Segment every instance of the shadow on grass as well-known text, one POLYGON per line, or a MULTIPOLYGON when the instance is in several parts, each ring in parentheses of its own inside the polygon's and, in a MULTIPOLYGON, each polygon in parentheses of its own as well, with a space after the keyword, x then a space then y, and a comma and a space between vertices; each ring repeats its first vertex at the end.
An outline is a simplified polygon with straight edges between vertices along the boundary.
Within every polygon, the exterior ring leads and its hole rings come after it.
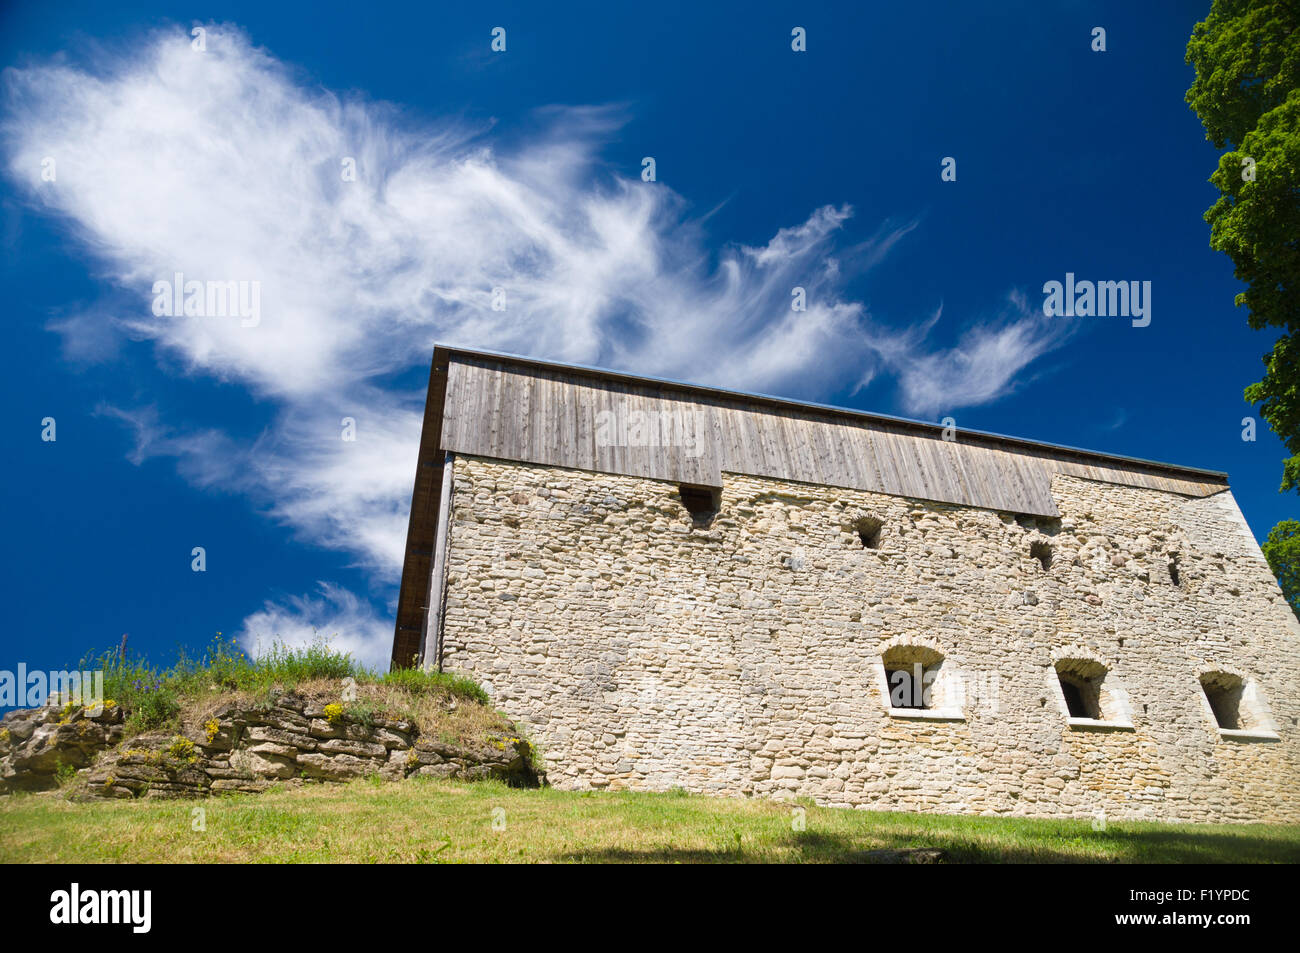
POLYGON ((1230 863, 1259 862, 1292 863, 1300 861, 1300 849, 1293 841, 1249 834, 1224 834, 1201 831, 1112 831, 1058 836, 1059 841, 1077 843, 1077 850, 1051 844, 1051 835, 1042 835, 1042 841, 1020 844, 984 844, 960 833, 876 830, 854 833, 793 832, 751 845, 712 849, 672 847, 616 848, 564 852, 553 856, 558 861, 597 863, 841 863, 896 864, 916 861, 967 864, 1010 863, 1230 863), (920 858, 909 853, 936 849, 944 853, 941 859, 920 858))
POLYGON ((1275 836, 1269 827, 1260 825, 1243 831, 1231 834, 1192 829, 1187 831, 1169 830, 1143 831, 1113 830, 1097 835, 1103 842, 1114 847, 1114 860, 1118 862, 1191 863, 1300 863, 1300 845, 1294 840, 1275 836))
POLYGON ((720 849, 678 848, 668 845, 641 849, 619 848, 565 852, 554 859, 572 862, 605 863, 820 863, 891 864, 908 862, 899 854, 919 849, 937 848, 946 854, 940 863, 1057 862, 1075 862, 1078 858, 1071 855, 1009 849, 990 849, 942 836, 923 838, 913 833, 874 832, 867 837, 843 833, 802 832, 789 834, 752 846, 742 845, 720 849))

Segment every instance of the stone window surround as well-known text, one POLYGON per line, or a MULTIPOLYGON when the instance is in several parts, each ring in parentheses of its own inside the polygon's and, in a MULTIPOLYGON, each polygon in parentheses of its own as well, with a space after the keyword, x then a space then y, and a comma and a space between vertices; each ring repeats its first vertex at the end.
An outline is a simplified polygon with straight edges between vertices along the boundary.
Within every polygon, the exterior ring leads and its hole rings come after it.
POLYGON ((882 704, 889 717, 907 720, 962 722, 968 720, 959 698, 949 697, 955 694, 953 682, 943 670, 946 654, 937 645, 929 644, 927 640, 896 638, 884 643, 874 657, 871 667, 882 704), (930 691, 938 703, 933 708, 896 708, 891 704, 888 677, 885 666, 885 655, 896 649, 920 650, 931 656, 933 660, 923 666, 928 671, 933 669, 936 673, 930 685, 930 691))
POLYGON ((1196 672, 1196 687, 1205 715, 1221 741, 1268 742, 1281 740, 1277 727, 1254 679, 1235 667, 1223 665, 1205 665, 1196 672), (1221 727, 1205 691, 1202 679, 1205 675, 1213 673, 1229 674, 1241 679, 1243 687, 1241 705, 1255 723, 1252 727, 1234 729, 1221 727))
POLYGON ((1060 712, 1071 730, 1098 731, 1135 731, 1128 692, 1113 673, 1113 667, 1091 651, 1074 647, 1053 651, 1051 664, 1047 670, 1046 680, 1049 695, 1055 698, 1060 712), (1107 706, 1113 717, 1097 719, 1071 716, 1065 695, 1061 686, 1058 665, 1066 661, 1091 663, 1102 670, 1097 677, 1105 680, 1107 706))

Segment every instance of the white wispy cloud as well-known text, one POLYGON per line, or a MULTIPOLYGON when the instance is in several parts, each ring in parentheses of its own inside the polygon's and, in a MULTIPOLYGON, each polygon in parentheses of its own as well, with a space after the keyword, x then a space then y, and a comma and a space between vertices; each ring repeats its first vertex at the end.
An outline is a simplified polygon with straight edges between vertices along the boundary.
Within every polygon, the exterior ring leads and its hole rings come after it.
MULTIPOLYGON (((188 480, 245 493, 309 542, 349 552, 379 579, 391 583, 400 569, 424 391, 392 388, 395 376, 426 363, 437 340, 746 389, 819 397, 838 382, 886 370, 898 376, 904 408, 917 414, 987 401, 1006 393, 1018 372, 1058 339, 1028 312, 970 330, 958 347, 932 354, 925 348, 930 321, 900 332, 877 326, 860 303, 844 297, 844 283, 876 267, 917 222, 888 223, 866 243, 840 249, 849 207, 823 207, 758 247, 727 246, 713 253, 700 223, 671 189, 602 167, 598 150, 624 117, 617 107, 553 107, 543 112, 544 132, 512 151, 493 149, 488 128, 413 119, 395 107, 313 88, 235 28, 210 25, 205 52, 194 51, 186 30, 162 30, 84 69, 60 59, 6 71, 3 134, 7 172, 32 202, 62 220, 93 257, 105 298, 51 323, 73 360, 111 359, 121 337, 153 341, 165 368, 241 386, 274 409, 272 422, 251 446, 229 439, 216 423, 183 429, 154 407, 103 408, 133 428, 133 460, 169 455, 188 480), (262 320, 253 328, 234 318, 154 317, 152 285, 178 272, 188 280, 260 282, 262 320), (357 419, 357 441, 340 440, 340 420, 357 419), (806 289, 807 311, 789 308, 794 286, 806 289), (54 159, 55 181, 40 178, 46 158, 54 159), (496 288, 505 290, 506 311, 492 309, 496 288), (341 175, 347 159, 355 161, 355 182, 341 175)), ((324 607, 386 645, 390 636, 334 589, 325 589, 324 607)), ((258 614, 258 633, 300 610, 323 613, 320 599, 258 614)))
POLYGON ((1018 377, 1035 359, 1065 343, 1078 330, 1078 325, 1047 317, 1019 292, 1012 291, 997 312, 968 327, 955 346, 927 351, 924 343, 942 316, 942 307, 910 330, 878 337, 874 343, 882 362, 898 379, 902 402, 908 413, 927 418, 966 407, 982 405, 1011 394, 1021 382, 1018 377))
POLYGON ((292 596, 280 601, 268 600, 263 608, 247 617, 237 638, 242 648, 251 655, 259 655, 278 645, 297 646, 325 643, 335 650, 348 653, 357 661, 369 667, 381 669, 387 667, 392 631, 392 619, 379 615, 370 604, 347 590, 327 582, 319 582, 317 595, 292 596))

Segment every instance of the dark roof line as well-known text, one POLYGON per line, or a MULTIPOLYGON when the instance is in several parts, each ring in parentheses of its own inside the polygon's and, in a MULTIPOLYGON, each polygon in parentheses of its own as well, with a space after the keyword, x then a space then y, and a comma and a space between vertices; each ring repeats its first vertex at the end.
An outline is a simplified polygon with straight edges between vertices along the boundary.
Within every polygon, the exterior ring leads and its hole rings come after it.
MULTIPOLYGON (((937 424, 884 414, 864 411, 755 393, 735 391, 661 378, 638 375, 585 365, 543 360, 520 355, 437 344, 433 358, 436 364, 440 355, 448 359, 452 355, 553 371, 560 370, 600 380, 612 380, 669 389, 682 393, 833 416, 853 420, 868 420, 909 428, 933 435, 942 434, 945 428, 937 424)), ((1229 474, 1221 471, 1185 466, 1141 458, 1102 452, 976 430, 953 428, 958 434, 999 444, 1059 454, 1063 453, 1094 460, 1133 465, 1227 481, 1229 474)))

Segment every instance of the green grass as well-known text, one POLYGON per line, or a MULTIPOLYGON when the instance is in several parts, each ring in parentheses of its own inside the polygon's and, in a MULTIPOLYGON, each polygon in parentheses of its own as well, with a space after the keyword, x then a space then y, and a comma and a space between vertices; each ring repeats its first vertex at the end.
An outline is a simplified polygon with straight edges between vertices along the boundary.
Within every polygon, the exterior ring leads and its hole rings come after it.
POLYGON ((274 687, 291 689, 308 681, 354 678, 358 684, 374 684, 398 689, 410 696, 443 695, 488 704, 488 696, 472 679, 459 675, 410 669, 387 672, 372 671, 354 662, 348 654, 335 651, 324 638, 306 647, 292 648, 277 643, 254 659, 239 649, 234 639, 223 639, 219 633, 210 646, 196 658, 181 651, 175 665, 159 668, 146 658, 129 655, 123 658, 114 650, 81 659, 77 670, 104 670, 104 697, 122 706, 129 715, 130 732, 177 727, 186 705, 215 692, 265 693, 274 687))
POLYGON ((412 694, 423 694, 444 691, 455 696, 476 701, 484 705, 490 704, 489 696, 474 680, 466 676, 452 673, 432 671, 427 672, 420 669, 410 668, 390 671, 380 676, 373 676, 379 683, 402 689, 412 694))
POLYGON ((512 789, 495 783, 461 783, 414 779, 399 783, 308 786, 192 802, 136 801, 77 804, 50 793, 0 798, 0 862, 861 862, 871 850, 923 847, 945 849, 951 862, 1300 862, 1300 826, 1113 824, 1096 832, 1089 821, 1057 821, 867 812, 806 806, 805 831, 793 830, 794 805, 765 800, 717 799, 679 793, 588 793, 512 789), (194 809, 205 811, 206 831, 193 831, 194 809), (505 829, 493 830, 494 811, 499 810, 505 829))

